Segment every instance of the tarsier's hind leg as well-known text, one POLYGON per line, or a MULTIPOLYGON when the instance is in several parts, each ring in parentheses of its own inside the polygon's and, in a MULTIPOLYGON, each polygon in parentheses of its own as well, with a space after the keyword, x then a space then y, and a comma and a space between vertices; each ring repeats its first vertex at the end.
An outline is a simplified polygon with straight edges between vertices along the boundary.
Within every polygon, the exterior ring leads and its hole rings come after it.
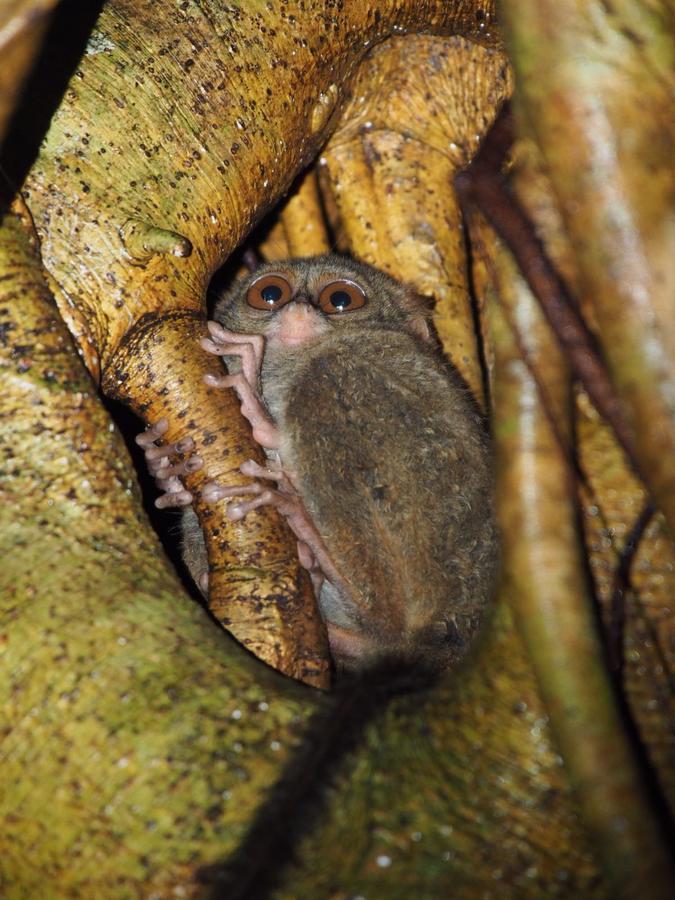
MULTIPOLYGON (((266 505, 274 505, 287 520, 298 541, 298 557, 301 565, 309 570, 317 596, 325 577, 330 577, 333 567, 321 538, 312 523, 287 476, 278 462, 270 460, 266 468, 253 460, 247 460, 240 468, 241 473, 250 477, 275 482, 278 488, 273 489, 257 481, 247 484, 223 486, 215 482, 207 482, 202 489, 202 499, 209 503, 232 497, 233 502, 228 505, 227 514, 232 521, 240 520, 253 510, 266 505), (247 497, 252 498, 248 500, 234 499, 247 497)), ((143 448, 148 468, 162 494, 154 501, 157 508, 188 507, 194 499, 181 480, 183 475, 203 467, 203 459, 196 454, 188 455, 177 464, 171 460, 177 454, 188 454, 195 444, 191 436, 170 444, 161 443, 168 429, 168 422, 164 417, 136 436, 136 443, 143 448)), ((197 521, 193 514, 190 521, 190 535, 185 535, 187 545, 195 544, 197 521)), ((201 589, 206 591, 208 587, 208 573, 202 573, 196 578, 201 589)))
POLYGON ((159 508, 188 506, 192 501, 194 496, 184 487, 181 477, 187 473, 196 471, 203 466, 203 459, 197 454, 188 455, 180 462, 172 464, 171 458, 178 454, 188 454, 194 447, 194 441, 190 436, 170 444, 156 444, 162 440, 168 429, 168 420, 163 418, 136 436, 136 443, 143 448, 147 466, 159 489, 163 492, 155 501, 155 506, 159 508))
POLYGON ((298 541, 298 557, 302 566, 309 570, 317 595, 320 590, 324 579, 340 580, 322 539, 290 480, 279 463, 270 460, 265 467, 252 460, 247 460, 240 468, 241 473, 262 480, 275 482, 278 488, 270 488, 257 481, 252 484, 226 487, 211 483, 204 488, 204 495, 210 500, 250 496, 249 500, 242 501, 236 500, 228 505, 227 514, 232 521, 241 520, 250 512, 263 506, 273 505, 285 518, 298 541))

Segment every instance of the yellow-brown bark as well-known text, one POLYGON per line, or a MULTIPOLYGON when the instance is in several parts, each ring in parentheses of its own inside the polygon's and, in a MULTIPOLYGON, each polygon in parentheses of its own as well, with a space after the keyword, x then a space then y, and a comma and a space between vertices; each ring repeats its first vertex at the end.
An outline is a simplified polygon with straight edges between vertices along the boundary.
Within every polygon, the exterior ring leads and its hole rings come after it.
POLYGON ((498 256, 495 262, 503 311, 492 310, 496 360, 495 421, 498 467, 498 509, 503 538, 503 578, 543 694, 553 730, 588 825, 598 845, 617 897, 635 898, 647 882, 654 897, 669 897, 673 875, 659 830, 650 817, 646 790, 615 700, 594 615, 578 529, 572 466, 567 452, 571 421, 571 396, 568 370, 538 308, 507 258, 498 256))
MULTIPOLYGON (((412 896, 581 897, 640 896, 645 882, 661 890, 659 844, 650 812, 641 802, 607 683, 587 603, 583 553, 558 438, 579 452, 587 548, 607 620, 618 552, 645 499, 613 440, 581 394, 575 433, 564 366, 509 268, 501 271, 523 336, 516 350, 505 331, 499 344, 501 495, 507 518, 506 583, 481 647, 463 670, 374 711, 363 731, 338 699, 297 755, 307 720, 322 698, 268 672, 240 650, 183 594, 141 512, 126 451, 100 406, 48 301, 36 262, 14 220, 5 220, 1 236, 8 251, 0 312, 0 362, 4 370, 1 507, 4 706, 2 871, 13 897, 34 896, 48 884, 65 896, 195 893, 195 869, 208 862, 236 860, 237 887, 266 867, 287 867, 278 896, 406 898, 412 896), (296 835, 308 821, 315 823, 296 848, 297 865, 246 838, 271 828, 296 835), (331 756, 331 735, 348 741, 322 816, 312 819, 333 769, 297 765, 331 756), (279 809, 265 802, 289 779, 288 762, 309 805, 292 793, 279 809), (533 362, 558 431, 554 436, 531 379, 533 362), (550 560, 551 579, 537 579, 550 560), (614 814, 628 824, 613 832, 614 814)), ((25 187, 59 306, 92 373, 147 420, 168 414, 173 439, 191 417, 206 470, 189 479, 197 497, 204 478, 236 479, 238 462, 256 453, 230 396, 210 391, 200 379, 213 363, 197 349, 205 288, 212 272, 285 191, 339 122, 320 175, 325 207, 337 243, 407 279, 437 299, 437 327, 446 350, 478 396, 483 389, 474 314, 466 299, 467 267, 459 213, 447 181, 470 157, 511 85, 489 4, 348 3, 339 13, 327 4, 171 4, 112 0, 105 9, 25 187), (375 47, 402 28, 458 33, 468 39, 401 36, 375 47), (420 87, 420 72, 435 86, 429 98, 420 87)), ((667 499, 668 442, 647 447, 652 429, 661 429, 669 376, 652 365, 667 344, 667 227, 673 184, 665 169, 673 138, 661 115, 672 24, 655 16, 649 28, 627 4, 547 7, 547 18, 512 0, 512 51, 529 120, 552 174, 571 241, 559 235, 556 211, 525 196, 543 238, 603 342, 628 405, 644 423, 642 460, 658 456, 652 490, 667 499), (634 236, 648 264, 629 278, 629 311, 647 277, 656 332, 640 321, 640 340, 622 326, 618 279, 601 274, 625 249, 618 237, 634 236), (618 165, 594 170, 582 114, 597 89, 610 92, 595 149, 619 147, 618 165), (580 82, 571 68, 579 39, 605 74, 622 71, 631 85, 629 110, 608 80, 580 82), (605 200, 617 186, 631 227, 616 231, 605 200), (646 335, 659 346, 648 360, 629 355, 646 335), (564 90, 563 105, 549 103, 553 72, 564 90), (648 150, 630 173, 626 146, 648 150), (643 51, 650 65, 639 66, 639 35, 656 37, 643 51), (592 20, 604 40, 586 45, 592 20), (649 165, 656 179, 640 199, 649 165)), ((301 577, 288 536, 274 516, 255 516, 243 528, 200 506, 211 554, 214 610, 228 620, 254 596, 263 608, 256 625, 245 611, 235 628, 259 655, 296 676, 326 675, 316 617, 305 624, 301 577), (278 615, 280 597, 298 614, 278 615)), ((641 738, 672 803, 673 772, 668 715, 675 552, 661 519, 655 519, 637 551, 627 609, 625 689, 641 738)), ((280 213, 278 255, 312 246, 320 205, 310 181, 309 194, 280 213)), ((484 226, 471 248, 479 307, 496 301, 493 237, 484 226)), ((483 347, 489 371, 495 354, 483 347)))

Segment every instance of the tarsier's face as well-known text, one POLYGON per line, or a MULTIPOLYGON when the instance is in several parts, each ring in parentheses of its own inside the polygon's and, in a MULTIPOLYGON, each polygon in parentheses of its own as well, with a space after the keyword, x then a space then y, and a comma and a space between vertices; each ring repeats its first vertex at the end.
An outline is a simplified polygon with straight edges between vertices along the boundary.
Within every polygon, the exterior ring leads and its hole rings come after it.
POLYGON ((422 306, 404 287, 383 273, 348 258, 328 255, 297 260, 266 264, 249 277, 237 283, 230 294, 217 307, 217 318, 226 327, 238 332, 264 334, 271 345, 295 346, 319 337, 336 329, 367 327, 369 322, 390 323, 392 328, 419 331, 419 324, 425 318, 422 306))

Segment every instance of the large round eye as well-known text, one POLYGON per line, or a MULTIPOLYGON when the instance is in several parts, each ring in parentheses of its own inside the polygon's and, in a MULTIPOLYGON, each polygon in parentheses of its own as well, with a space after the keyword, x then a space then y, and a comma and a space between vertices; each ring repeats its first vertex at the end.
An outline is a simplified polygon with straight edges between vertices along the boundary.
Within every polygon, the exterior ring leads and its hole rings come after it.
POLYGON ((350 312, 364 306, 366 302, 365 292, 357 283, 347 280, 338 280, 326 284, 319 293, 318 302, 322 311, 327 314, 350 312))
POLYGON ((278 274, 264 274, 259 277, 249 286, 246 296, 247 303, 255 309, 270 310, 275 310, 287 303, 292 297, 292 287, 286 278, 278 274))

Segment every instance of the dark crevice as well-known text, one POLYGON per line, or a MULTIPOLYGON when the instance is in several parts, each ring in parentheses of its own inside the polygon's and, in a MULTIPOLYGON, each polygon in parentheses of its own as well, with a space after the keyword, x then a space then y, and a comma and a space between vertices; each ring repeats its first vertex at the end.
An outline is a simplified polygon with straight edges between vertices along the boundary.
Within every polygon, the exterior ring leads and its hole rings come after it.
POLYGON ((54 114, 60 105, 69 82, 84 52, 88 39, 106 0, 63 0, 55 9, 33 68, 25 83, 15 112, 11 120, 0 154, 0 169, 4 183, 0 189, 11 197, 19 190, 35 160, 54 114))

